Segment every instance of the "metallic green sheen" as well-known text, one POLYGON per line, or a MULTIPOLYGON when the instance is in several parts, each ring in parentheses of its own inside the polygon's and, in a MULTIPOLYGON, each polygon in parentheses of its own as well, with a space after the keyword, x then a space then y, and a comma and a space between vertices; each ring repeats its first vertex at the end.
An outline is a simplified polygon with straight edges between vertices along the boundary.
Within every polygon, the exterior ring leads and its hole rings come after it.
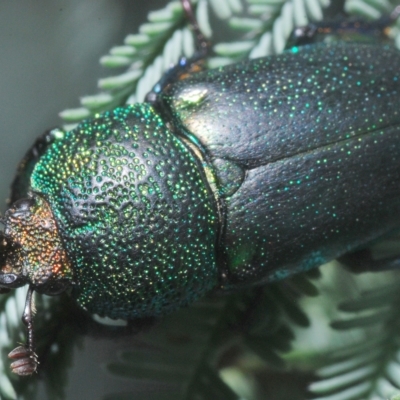
POLYGON ((281 55, 247 61, 194 75, 185 80, 171 84, 163 94, 164 109, 180 130, 202 145, 214 168, 225 207, 225 233, 221 241, 231 284, 261 283, 283 278, 293 273, 310 269, 367 245, 371 242, 398 229, 400 217, 400 52, 393 47, 354 43, 337 43, 299 47, 281 55))
POLYGON ((92 313, 113 318, 132 318, 154 316, 170 311, 191 302, 216 286, 218 281, 216 262, 216 244, 218 227, 216 201, 207 184, 201 164, 183 142, 169 132, 166 126, 150 105, 138 104, 113 110, 84 122, 49 147, 41 157, 32 174, 31 185, 33 191, 40 194, 49 202, 57 222, 61 236, 74 270, 76 283, 72 292, 79 304, 92 313))

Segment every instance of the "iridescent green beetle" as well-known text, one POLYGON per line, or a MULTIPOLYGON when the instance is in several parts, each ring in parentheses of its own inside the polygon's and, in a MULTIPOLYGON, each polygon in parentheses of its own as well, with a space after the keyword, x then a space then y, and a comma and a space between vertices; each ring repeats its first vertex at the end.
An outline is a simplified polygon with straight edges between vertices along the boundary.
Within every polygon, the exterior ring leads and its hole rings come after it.
MULTIPOLYGON (((68 291, 84 309, 101 316, 129 319, 161 315, 188 304, 210 291, 265 283, 318 266, 332 259, 352 253, 400 227, 400 52, 389 46, 345 43, 323 44, 293 48, 282 55, 255 60, 209 71, 200 71, 208 46, 193 18, 189 2, 182 0, 199 41, 199 53, 192 59, 181 63, 164 76, 147 98, 147 103, 122 107, 87 120, 70 132, 50 131, 38 140, 22 162, 11 193, 13 203, 4 216, 5 229, 1 236, 0 269, 0 292, 29 284, 27 303, 23 319, 28 329, 28 343, 10 353, 13 371, 21 375, 32 374, 37 368, 37 357, 34 352, 31 304, 33 291, 53 295, 68 291)), ((396 267, 398 260, 388 260, 385 268, 396 267)), ((369 259, 370 269, 377 266, 369 259)))

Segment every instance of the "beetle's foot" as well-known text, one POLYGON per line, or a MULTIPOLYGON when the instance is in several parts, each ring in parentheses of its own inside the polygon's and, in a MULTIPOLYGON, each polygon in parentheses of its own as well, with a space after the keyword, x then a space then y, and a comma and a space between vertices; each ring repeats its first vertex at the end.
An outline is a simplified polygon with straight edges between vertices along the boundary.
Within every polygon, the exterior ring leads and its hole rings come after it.
POLYGON ((15 360, 11 365, 11 371, 16 374, 21 376, 25 376, 30 375, 37 371, 38 364, 39 364, 37 355, 34 351, 25 346, 19 346, 10 352, 8 355, 9 358, 15 360))

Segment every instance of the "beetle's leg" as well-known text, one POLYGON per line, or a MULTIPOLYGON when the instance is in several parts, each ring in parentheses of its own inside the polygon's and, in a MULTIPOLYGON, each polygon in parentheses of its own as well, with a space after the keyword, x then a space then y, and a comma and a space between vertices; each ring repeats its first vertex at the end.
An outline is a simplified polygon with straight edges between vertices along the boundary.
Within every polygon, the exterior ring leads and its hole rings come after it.
POLYGON ((28 152, 27 152, 17 168, 17 173, 11 185, 11 193, 8 202, 9 205, 22 198, 26 198, 30 189, 30 177, 37 162, 51 144, 60 139, 64 134, 63 130, 57 129, 47 131, 38 138, 28 152))
POLYGON ((357 273, 366 272, 377 272, 391 270, 400 269, 400 257, 391 257, 377 260, 373 258, 371 250, 367 249, 363 249, 355 252, 349 253, 339 258, 338 261, 342 263, 347 267, 353 272, 357 273))
POLYGON ((38 360, 34 350, 33 314, 33 294, 34 290, 32 286, 29 286, 22 320, 27 329, 27 344, 24 346, 20 346, 11 351, 8 356, 15 361, 11 365, 11 371, 21 376, 30 375, 37 370, 38 360))
POLYGON ((203 58, 203 59, 207 57, 210 51, 211 47, 210 43, 201 30, 198 24, 196 17, 195 17, 193 8, 190 0, 181 0, 182 6, 185 12, 186 16, 190 23, 193 31, 196 37, 196 42, 197 58, 203 58))
POLYGON ((171 83, 184 79, 193 73, 204 69, 205 64, 205 60, 209 54, 211 49, 211 45, 201 30, 199 26, 190 0, 181 0, 182 7, 193 31, 196 39, 196 53, 191 58, 187 59, 184 57, 180 58, 177 64, 168 70, 154 86, 152 90, 146 95, 145 101, 156 106, 159 94, 171 83))
POLYGON ((300 46, 318 42, 344 40, 358 41, 381 42, 389 39, 389 28, 398 18, 400 14, 400 6, 397 6, 390 15, 386 15, 375 21, 367 21, 359 19, 355 19, 326 21, 311 23, 303 27, 298 27, 293 31, 286 47, 290 48, 294 46, 300 46))

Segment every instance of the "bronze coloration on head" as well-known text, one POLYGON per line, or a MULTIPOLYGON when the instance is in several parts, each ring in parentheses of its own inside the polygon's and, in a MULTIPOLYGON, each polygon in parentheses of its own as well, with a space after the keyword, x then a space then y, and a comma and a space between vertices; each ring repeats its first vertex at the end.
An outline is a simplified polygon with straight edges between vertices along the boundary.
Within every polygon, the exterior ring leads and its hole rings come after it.
POLYGON ((15 275, 19 284, 12 285, 13 288, 28 283, 38 292, 51 295, 60 293, 72 279, 72 270, 65 251, 60 240, 57 227, 48 203, 38 196, 34 197, 17 201, 11 207, 5 214, 5 227, 3 239, 3 245, 2 262, 0 266, 0 285, 8 286, 1 278, 2 275, 15 275))
POLYGON ((0 294, 29 283, 25 307, 22 319, 27 328, 28 337, 27 344, 19 347, 10 352, 9 357, 14 361, 11 365, 11 371, 19 375, 29 375, 37 370, 38 360, 34 349, 32 300, 34 291, 50 295, 57 295, 71 285, 72 279, 72 269, 62 245, 54 218, 48 203, 36 194, 31 197, 16 201, 5 214, 2 221, 5 226, 4 232, 0 232, 0 294))

